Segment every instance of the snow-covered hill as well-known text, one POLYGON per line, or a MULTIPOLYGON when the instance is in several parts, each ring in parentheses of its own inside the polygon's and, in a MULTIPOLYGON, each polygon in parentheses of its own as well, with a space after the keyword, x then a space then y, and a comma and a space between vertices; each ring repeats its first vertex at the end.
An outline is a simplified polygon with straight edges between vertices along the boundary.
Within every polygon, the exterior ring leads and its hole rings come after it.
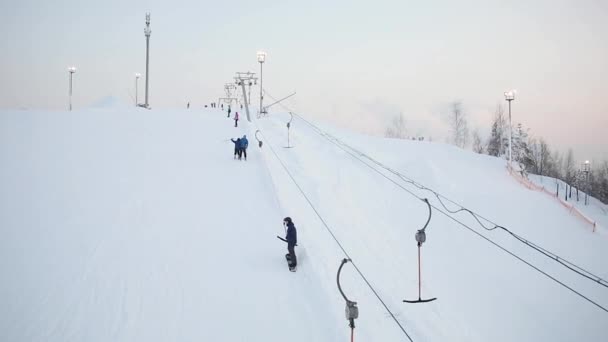
MULTIPOLYGON (((579 276, 500 230, 484 231, 466 212, 453 215, 480 235, 434 210, 422 251, 423 297, 439 297, 428 304, 406 304, 401 301, 418 297, 417 249, 414 234, 428 218, 425 204, 414 196, 425 197, 441 209, 436 197, 375 166, 370 168, 296 116, 290 129, 290 149, 286 147, 288 115, 276 114, 250 124, 242 121, 239 128, 219 110, 164 111, 110 108, 69 112, 0 111, 0 275, 0 340, 7 341, 329 341, 348 340, 350 332, 344 314, 344 302, 336 287, 336 271, 346 251, 361 273, 348 263, 342 273, 343 290, 360 305, 354 339, 370 341, 606 341, 608 313, 481 237, 486 237, 600 305, 608 307, 608 289, 579 276), (298 229, 299 272, 288 272, 284 258, 286 246, 274 236, 284 234, 281 219, 291 215, 298 229), (248 162, 233 160, 230 138, 247 134, 250 141, 248 162), (265 143, 260 150, 253 137, 258 128, 265 143)), ((443 144, 372 138, 321 126, 323 130, 388 166, 602 277, 608 279, 608 241, 542 193, 528 191, 509 176, 500 160, 463 151, 443 144)))

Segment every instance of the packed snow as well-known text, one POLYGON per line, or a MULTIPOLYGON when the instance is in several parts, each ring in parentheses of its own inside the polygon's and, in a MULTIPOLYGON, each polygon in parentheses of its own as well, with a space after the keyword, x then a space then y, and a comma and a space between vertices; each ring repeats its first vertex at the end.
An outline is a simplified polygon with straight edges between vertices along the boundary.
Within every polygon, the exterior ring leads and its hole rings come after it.
MULTIPOLYGON (((440 208, 434 194, 417 188, 387 172, 367 166, 296 116, 289 131, 291 149, 287 147, 287 113, 275 113, 251 123, 241 119, 238 126, 219 109, 166 111, 107 106, 79 111, 0 111, 0 275, 0 341, 347 341, 351 334, 344 313, 345 303, 336 286, 336 272, 346 252, 365 277, 365 281, 350 262, 343 267, 341 282, 347 296, 358 303, 360 313, 354 332, 357 341, 409 341, 397 321, 413 341, 608 341, 608 313, 594 305, 434 209, 422 249, 422 298, 437 297, 435 302, 408 305, 401 300, 418 298, 417 246, 413 234, 425 224, 428 210, 423 202, 385 178, 379 172, 440 208), (298 230, 298 272, 289 272, 285 260, 286 244, 275 237, 286 234, 281 223, 284 216, 292 217, 298 230), (249 138, 248 161, 234 159, 232 139, 245 135, 249 138), (255 138, 257 129, 264 145, 260 149, 255 138)), ((506 172, 504 161, 438 143, 385 139, 361 135, 320 124, 322 130, 405 175, 602 277, 608 279, 608 242, 605 235, 596 233, 548 195, 524 188, 506 172)), ((486 231, 466 212, 451 216, 604 307, 608 307, 608 289, 578 275, 499 230, 486 231)))

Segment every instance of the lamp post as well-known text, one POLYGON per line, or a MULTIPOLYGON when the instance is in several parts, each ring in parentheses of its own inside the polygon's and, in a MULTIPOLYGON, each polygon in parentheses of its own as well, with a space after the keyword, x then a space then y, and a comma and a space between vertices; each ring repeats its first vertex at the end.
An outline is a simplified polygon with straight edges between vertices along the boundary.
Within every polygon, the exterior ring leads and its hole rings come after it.
POLYGON ((262 51, 258 51, 257 54, 257 59, 260 64, 260 103, 259 116, 260 116, 266 113, 265 112, 263 108, 263 73, 262 75, 263 67, 263 63, 265 62, 266 54, 266 53, 262 51))
POLYGON ((141 74, 139 73, 135 73, 135 105, 137 108, 138 104, 138 81, 141 76, 141 74))
POLYGON ((511 168, 512 164, 512 130, 511 109, 511 103, 515 98, 515 90, 511 90, 504 93, 505 98, 509 105, 509 158, 509 168, 511 168))
POLYGON ((69 76, 69 111, 73 110, 72 109, 72 76, 76 71, 76 67, 72 66, 68 68, 69 76))
POLYGON ((146 13, 146 26, 144 30, 144 31, 146 38, 146 70, 145 93, 145 108, 149 108, 148 96, 149 94, 148 90, 149 88, 149 44, 151 32, 150 25, 150 13, 146 13))
POLYGON ((590 168, 590 164, 589 160, 587 160, 582 164, 581 169, 584 174, 585 172, 585 205, 588 205, 588 201, 589 183, 589 174, 591 169, 590 168))

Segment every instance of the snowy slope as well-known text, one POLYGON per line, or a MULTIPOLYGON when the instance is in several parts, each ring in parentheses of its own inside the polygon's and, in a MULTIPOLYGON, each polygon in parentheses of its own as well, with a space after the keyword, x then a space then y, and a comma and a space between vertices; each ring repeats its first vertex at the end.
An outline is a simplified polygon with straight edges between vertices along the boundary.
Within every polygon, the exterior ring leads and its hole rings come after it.
MULTIPOLYGON (((585 205, 585 192, 580 188, 578 202, 576 198, 576 190, 572 190, 572 196, 568 198, 567 203, 571 205, 582 213, 591 220, 596 223, 596 231, 601 234, 608 234, 608 206, 597 199, 593 197, 589 196, 587 205, 585 205)), ((539 187, 544 188, 544 191, 550 194, 557 195, 557 188, 559 185, 559 199, 564 200, 564 192, 566 188, 566 183, 560 180, 550 177, 531 174, 528 176, 529 180, 539 187)))
MULTIPOLYGON (((604 328, 608 322, 608 313, 597 308, 515 258, 437 212, 432 217, 423 251, 424 296, 439 297, 439 301, 421 305, 401 304, 401 298, 417 298, 417 276, 415 231, 423 226, 426 218, 425 205, 313 131, 307 124, 296 118, 291 129, 292 149, 278 149, 277 153, 294 172, 294 176, 350 255, 411 333, 416 341, 428 340, 531 341, 543 340, 564 341, 580 340, 605 341, 608 337, 604 328)), ((380 160, 385 164, 436 190, 519 234, 604 277, 608 277, 608 251, 606 238, 593 233, 579 220, 543 194, 532 192, 522 187, 508 175, 501 160, 468 152, 442 144, 372 138, 323 127, 349 144, 380 160)), ((484 232, 468 214, 457 214, 456 217, 480 233, 604 305, 608 305, 608 290, 576 275, 499 231, 484 232)), ((315 215, 292 195, 284 197, 286 202, 294 202, 291 211, 298 211, 307 228, 301 235, 314 233, 312 240, 331 239, 315 215)), ((259 123, 274 145, 285 145, 287 116, 259 123)), ((363 314, 378 304, 361 279, 352 279, 363 314)), ((377 320, 370 325, 370 336, 389 329, 380 324, 392 325, 377 309, 372 315, 377 320)), ((431 194, 401 182, 413 192, 439 206, 431 194)), ((315 255, 315 265, 320 265, 332 259, 315 255)), ((362 320, 359 330, 368 329, 362 320)), ((326 271, 327 280, 335 270, 326 271)))
POLYGON ((233 144, 226 139, 244 134, 241 129, 235 129, 216 112, 159 112, 133 109, 128 111, 30 112, 1 113, 0 151, 1 169, 0 225, 1 229, 0 270, 3 280, 0 284, 0 341, 245 341, 263 337, 268 341, 282 341, 287 331, 298 329, 293 341, 320 341, 333 339, 334 324, 325 311, 326 295, 312 274, 307 276, 305 259, 298 274, 288 272, 284 258, 285 248, 274 236, 282 233, 282 218, 264 165, 254 149, 247 163, 232 160, 233 144), (303 330, 304 321, 312 323, 303 330))
MULTIPOLYGON (((343 300, 336 289, 335 274, 344 254, 341 245, 413 341, 606 341, 608 314, 439 213, 434 211, 423 249, 423 297, 439 297, 430 304, 404 304, 401 299, 418 297, 415 233, 426 222, 426 205, 325 139, 297 117, 291 128, 291 149, 285 148, 287 115, 281 113, 235 129, 222 111, 154 111, 109 108, 70 112, 0 112, 0 234, 0 275, 0 341, 169 341, 326 341, 349 340, 343 300), (280 219, 289 214, 298 227, 299 272, 289 273, 284 262, 285 244, 274 237, 284 234, 280 219), (232 143, 227 139, 246 134, 250 141, 248 162, 232 160, 232 143), (258 148, 253 137, 258 128, 264 137, 264 148, 258 148), (337 243, 308 202, 312 204, 334 235, 337 243)), ((546 195, 528 191, 510 177, 499 160, 434 143, 379 139, 323 127, 349 144, 468 207, 608 279, 606 238, 593 233, 546 195)), ((355 340, 378 341, 407 341, 405 334, 351 264, 345 265, 342 280, 345 292, 360 305, 360 318, 356 321, 355 340)), ((456 215, 462 222, 599 303, 608 307, 608 290, 579 277, 503 233, 482 231, 468 215, 456 215)), ((403 183, 406 188, 438 205, 431 195, 403 183)))

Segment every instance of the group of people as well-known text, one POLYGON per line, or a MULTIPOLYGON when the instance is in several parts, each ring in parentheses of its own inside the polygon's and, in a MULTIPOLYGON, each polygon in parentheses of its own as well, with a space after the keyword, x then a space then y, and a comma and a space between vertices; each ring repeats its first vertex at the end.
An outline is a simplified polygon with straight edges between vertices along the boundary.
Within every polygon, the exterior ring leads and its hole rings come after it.
POLYGON ((234 159, 242 160, 243 155, 245 160, 247 160, 247 156, 248 140, 245 134, 243 137, 235 139, 231 139, 231 141, 235 144, 234 151, 234 159))
MULTIPOLYGON (((240 118, 238 112, 235 112, 234 118, 235 124, 234 128, 235 127, 238 127, 238 122, 240 118)), ((230 118, 231 111, 231 106, 228 106, 227 113, 227 117, 230 118)))

